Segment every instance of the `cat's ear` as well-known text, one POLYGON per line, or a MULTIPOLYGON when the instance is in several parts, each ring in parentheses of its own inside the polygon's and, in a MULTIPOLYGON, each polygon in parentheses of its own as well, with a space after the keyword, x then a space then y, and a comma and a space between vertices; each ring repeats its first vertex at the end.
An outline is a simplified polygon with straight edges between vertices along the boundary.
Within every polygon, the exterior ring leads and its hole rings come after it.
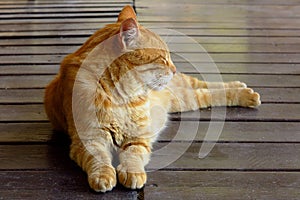
POLYGON ((120 13, 118 17, 118 21, 116 22, 122 22, 127 19, 132 18, 136 20, 136 14, 133 8, 129 5, 128 5, 124 7, 120 13))
POLYGON ((121 43, 122 49, 130 49, 136 47, 137 41, 139 35, 139 31, 137 21, 132 18, 130 18, 123 21, 120 28, 120 33, 119 35, 121 43))

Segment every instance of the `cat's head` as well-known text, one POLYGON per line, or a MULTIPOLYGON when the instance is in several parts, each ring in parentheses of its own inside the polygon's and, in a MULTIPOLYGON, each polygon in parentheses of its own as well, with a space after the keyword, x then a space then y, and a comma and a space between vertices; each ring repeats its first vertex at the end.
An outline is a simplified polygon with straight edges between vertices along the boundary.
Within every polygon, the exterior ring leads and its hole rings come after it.
POLYGON ((166 44, 158 35, 143 27, 138 24, 134 10, 129 6, 125 6, 119 15, 118 19, 118 23, 120 23, 120 30, 118 34, 120 48, 122 49, 123 55, 131 66, 130 65, 130 70, 133 70, 136 74, 136 78, 143 82, 148 88, 156 90, 160 90, 164 88, 172 78, 176 71, 176 68, 171 59, 170 53, 168 48, 166 44))

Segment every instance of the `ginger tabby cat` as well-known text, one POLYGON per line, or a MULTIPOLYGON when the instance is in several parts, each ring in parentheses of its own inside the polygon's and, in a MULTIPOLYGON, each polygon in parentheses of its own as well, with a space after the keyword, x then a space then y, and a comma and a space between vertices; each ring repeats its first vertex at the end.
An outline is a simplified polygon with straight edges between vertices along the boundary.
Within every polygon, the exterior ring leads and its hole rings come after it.
POLYGON ((118 179, 121 184, 130 189, 142 188, 146 181, 146 175, 144 167, 149 162, 152 144, 156 139, 159 132, 167 121, 167 112, 180 112, 215 106, 232 106, 255 107, 261 104, 259 95, 239 81, 224 83, 215 82, 211 83, 202 81, 192 77, 176 72, 176 68, 171 59, 166 45, 159 36, 138 24, 134 10, 129 6, 125 6, 119 15, 118 20, 115 24, 108 25, 94 33, 77 51, 65 57, 61 64, 60 70, 57 76, 46 88, 44 103, 47 114, 55 130, 67 132, 71 138, 70 157, 87 173, 90 187, 97 192, 104 192, 112 190, 118 179), (115 169, 112 165, 112 150, 118 150, 120 164, 115 169), (100 48, 101 54, 97 53, 87 62, 88 56, 101 43, 105 44, 100 48), (88 109, 79 109, 78 113, 74 114, 74 109, 78 109, 71 103, 86 104, 88 109), (109 63, 104 62, 105 68, 101 73, 96 64, 102 60, 108 59, 109 63), (96 117, 96 124, 92 116, 85 110, 93 110, 96 117), (158 112, 152 110, 155 105, 163 108, 158 112), (76 120, 81 124, 78 131, 76 120), (118 58, 109 61, 112 55, 118 58), (160 46, 161 48, 148 48, 152 46, 160 46), (82 66, 85 66, 85 70, 79 71, 82 66), (99 55, 100 59, 94 57, 99 55))

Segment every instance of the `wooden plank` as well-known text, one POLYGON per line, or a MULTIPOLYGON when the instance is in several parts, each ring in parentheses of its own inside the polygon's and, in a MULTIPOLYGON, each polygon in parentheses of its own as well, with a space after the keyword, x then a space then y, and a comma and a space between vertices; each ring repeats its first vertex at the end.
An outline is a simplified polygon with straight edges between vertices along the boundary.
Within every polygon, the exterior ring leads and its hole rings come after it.
MULTIPOLYGON (((246 37, 215 37, 211 36, 209 37, 205 36, 201 37, 197 36, 191 38, 196 42, 200 43, 201 45, 210 44, 237 44, 252 45, 256 44, 261 45, 265 44, 268 45, 279 45, 286 46, 291 45, 291 46, 300 44, 300 38, 296 37, 250 37, 252 36, 246 37)), ((59 46, 70 45, 75 45, 79 46, 83 44, 87 40, 88 36, 65 37, 41 38, 37 37, 33 38, 20 38, 4 39, 0 40, 0 46, 51 46, 55 45, 59 46)), ((172 39, 172 43, 183 44, 187 43, 186 38, 180 39, 180 37, 176 37, 174 40, 172 39)), ((171 43, 166 37, 162 37, 169 43, 171 43)), ((281 47, 284 48, 286 47, 281 47)))
MULTIPOLYGON (((223 29, 225 28, 219 29, 191 29, 185 28, 181 29, 181 28, 174 29, 174 30, 189 36, 253 36, 251 37, 267 36, 269 35, 275 37, 297 37, 299 34, 299 30, 285 29, 282 30, 278 29, 265 29, 267 30, 259 29, 253 29, 255 30, 249 29, 223 29)), ((152 29, 156 32, 161 35, 164 35, 165 33, 164 31, 160 30, 152 29)))
POLYGON ((21 89, 18 89, 14 90, 0 90, 0 103, 5 104, 13 103, 14 104, 18 103, 22 104, 35 103, 41 103, 43 102, 44 94, 44 89, 29 89, 25 90, 21 89))
POLYGON ((151 22, 151 20, 147 21, 142 21, 142 25, 146 27, 151 27, 155 28, 160 27, 171 28, 169 29, 176 28, 192 28, 203 29, 212 28, 222 29, 220 28, 227 29, 298 29, 297 26, 300 22, 295 20, 287 21, 286 19, 285 21, 281 19, 276 20, 276 19, 268 19, 262 23, 263 22, 256 20, 248 20, 246 24, 245 21, 226 22, 219 22, 215 21, 215 22, 212 21, 208 22, 204 21, 200 22, 179 21, 163 22, 164 21, 158 22, 151 22))
MULTIPOLYGON (((43 103, 44 91, 44 89, 15 89, 11 90, 0 90, 0 104, 16 104, 21 103, 19 104, 39 103, 43 103)), ((263 103, 299 103, 300 95, 300 88, 255 88, 255 92, 256 90, 261 96, 263 103)))
POLYGON ((256 91, 260 94, 261 94, 262 101, 265 103, 299 103, 300 101, 300 88, 255 88, 255 92, 256 91))
POLYGON ((95 8, 112 7, 110 8, 122 7, 129 4, 131 4, 133 3, 129 1, 125 2, 102 2, 98 1, 94 3, 81 4, 75 3, 69 4, 65 2, 55 2, 53 5, 53 2, 44 3, 42 2, 35 2, 35 4, 28 5, 26 2, 26 4, 18 3, 14 2, 14 4, 1 4, 3 3, 1 0, 0 5, 0 10, 8 10, 6 9, 13 10, 19 10, 31 8, 32 9, 37 9, 41 10, 45 9, 54 8, 60 9, 61 8, 76 8, 80 10, 82 8, 95 8))
POLYGON ((116 4, 112 4, 112 5, 99 6, 91 7, 92 6, 87 7, 85 6, 77 8, 75 7, 63 7, 61 10, 60 7, 53 8, 49 7, 33 8, 30 9, 26 8, 21 8, 5 9, 1 8, 1 16, 5 16, 13 15, 16 17, 19 15, 30 16, 30 17, 35 15, 36 14, 41 14, 45 15, 54 13, 59 14, 67 14, 72 13, 76 14, 87 13, 111 13, 120 12, 124 6, 116 4))
POLYGON ((139 191, 129 190, 125 189, 119 185, 115 188, 114 188, 113 192, 109 192, 104 194, 100 193, 97 194, 93 192, 89 188, 86 175, 78 169, 74 170, 60 171, 0 171, 0 181, 5 184, 1 184, 0 188, 1 198, 5 196, 5 199, 21 199, 19 200, 28 199, 44 199, 45 197, 48 199, 92 199, 115 200, 120 199, 131 200, 138 199, 139 194, 143 191, 139 191))
POLYGON ((155 1, 150 3, 148 3, 147 7, 139 8, 138 10, 143 18, 147 18, 158 17, 157 14, 159 13, 163 13, 162 18, 173 18, 178 19, 182 21, 186 21, 186 18, 182 19, 180 16, 176 15, 172 12, 165 12, 167 6, 177 13, 184 13, 189 16, 188 20, 195 19, 201 17, 208 17, 220 18, 226 16, 226 18, 264 18, 294 18, 300 16, 300 9, 299 5, 288 6, 256 5, 226 5, 226 7, 223 5, 201 5, 190 2, 186 5, 175 3, 170 4, 169 2, 161 3, 159 1, 155 1))
MULTIPOLYGON (((19 4, 18 3, 29 5, 44 4, 79 4, 103 4, 115 2, 121 2, 119 3, 126 2, 132 3, 131 1, 127 0, 119 0, 115 1, 109 0, 85 0, 87 1, 79 0, 61 1, 57 0, 49 1, 51 0, 40 1, 31 3, 26 0, 15 0, 13 3, 19 4)), ((12 2, 7 0, 3 0, 2 2, 1 0, 1 4, 11 4, 12 2)))
POLYGON ((293 143, 289 144, 285 143, 229 143, 216 143, 211 152, 203 159, 198 158, 199 153, 202 143, 194 143, 190 144, 186 143, 163 143, 155 145, 152 158, 153 164, 149 164, 150 171, 152 166, 161 166, 161 162, 170 161, 164 169, 173 170, 223 170, 241 170, 246 171, 250 170, 265 171, 299 171, 300 161, 299 159, 300 147, 298 143, 293 143))
POLYGON ((261 53, 257 54, 253 53, 245 53, 247 54, 237 53, 233 54, 229 53, 224 54, 220 53, 213 54, 209 54, 209 57, 207 54, 191 53, 179 53, 175 56, 174 53, 172 57, 175 62, 183 61, 198 62, 212 62, 212 60, 217 63, 227 62, 234 63, 291 63, 289 64, 295 63, 299 63, 300 61, 300 57, 298 53, 290 54, 265 53, 261 53))
POLYGON ((75 164, 71 160, 68 155, 68 143, 66 143, 64 148, 61 146, 39 145, 0 145, 0 149, 2 149, 0 156, 3 162, 0 166, 0 171, 3 170, 46 170, 53 169, 51 170, 71 169, 76 167, 75 164))
MULTIPOLYGON (((205 17, 207 18, 201 17, 188 19, 188 21, 179 20, 178 18, 173 18, 159 17, 151 16, 151 18, 143 18, 139 12, 138 14, 138 19, 141 24, 146 23, 157 23, 159 27, 159 23, 220 23, 218 24, 227 23, 242 23, 247 24, 250 20, 252 24, 254 22, 259 22, 262 24, 267 24, 271 23, 275 21, 278 23, 283 23, 287 21, 286 18, 278 18, 274 17, 270 18, 264 18, 263 22, 260 18, 254 19, 249 20, 249 18, 230 18, 222 17, 224 18, 205 17)), ((21 24, 25 23, 40 24, 40 23, 45 24, 57 24, 74 23, 97 22, 108 23, 116 21, 116 17, 100 18, 94 17, 92 18, 86 18, 70 19, 72 18, 64 19, 54 19, 56 18, 48 19, 15 19, 0 21, 0 24, 21 24)), ((288 18, 288 23, 293 24, 299 22, 299 19, 295 18, 288 18)), ((181 16, 183 15, 178 15, 181 16)))
MULTIPOLYGON (((291 76, 289 75, 257 75, 229 74, 223 74, 225 75, 221 75, 221 77, 224 82, 238 80, 244 82, 250 87, 296 87, 294 88, 299 87, 300 83, 299 85, 300 80, 298 75, 291 76)), ((190 74, 190 75, 198 78, 201 80, 212 81, 216 81, 220 80, 220 75, 218 74, 202 74, 204 75, 198 74, 190 74)))
POLYGON ((87 13, 78 13, 68 14, 70 13, 62 14, 57 13, 53 14, 29 14, 31 15, 24 14, 20 14, 16 15, 14 14, 0 15, 0 19, 2 20, 6 20, 23 19, 21 20, 28 19, 48 19, 73 18, 71 19, 78 18, 84 18, 88 17, 101 18, 114 18, 118 17, 118 12, 116 11, 115 12, 111 12, 87 13))
MULTIPOLYGON (((153 23, 145 21, 141 25, 148 28, 156 28, 181 29, 185 28, 194 29, 244 29, 253 30, 257 29, 262 30, 260 29, 267 30, 269 29, 274 30, 274 29, 281 30, 286 29, 299 30, 300 22, 294 20, 288 21, 278 20, 280 21, 270 19, 269 21, 262 23, 258 21, 247 21, 247 23, 241 21, 232 23, 233 22, 224 22, 220 23, 216 22, 207 23, 203 22, 195 22, 193 23, 176 21, 169 23, 167 22, 153 23)), ((91 22, 88 21, 84 23, 82 22, 76 22, 65 24, 48 24, 38 23, 34 24, 30 23, 21 23, 22 26, 15 24, 2 24, 1 27, 2 29, 0 31, 22 31, 55 30, 71 30, 78 29, 76 30, 87 29, 92 29, 99 28, 105 25, 107 23, 99 23, 91 21, 91 22)), ((63 10, 70 7, 63 7, 63 10)), ((98 9, 97 6, 91 8, 98 9)), ((55 10, 60 8, 58 6, 55 10)), ((11 11, 15 9, 9 9, 11 11)))
POLYGON ((82 30, 76 31, 78 30, 68 31, 58 31, 54 30, 50 31, 43 31, 25 32, 0 32, 0 37, 1 39, 12 38, 23 38, 30 37, 28 38, 39 37, 62 37, 85 36, 87 37, 91 35, 95 32, 96 29, 92 29, 94 30, 82 30))
MULTIPOLYGON (((265 64, 257 63, 228 63, 230 64, 222 63, 216 63, 218 64, 210 63, 201 63, 195 62, 192 66, 190 63, 182 62, 174 62, 179 72, 180 71, 181 72, 190 74, 197 73, 203 74, 204 73, 216 73, 216 71, 219 71, 219 73, 224 74, 249 74, 256 75, 260 74, 267 75, 265 74, 290 75, 298 75, 300 71, 299 65, 297 64, 276 64, 270 63, 272 64, 263 63, 265 64)), ((22 72, 22 70, 19 71, 22 72)))
POLYGON ((83 23, 87 21, 89 22, 110 23, 115 22, 117 18, 115 17, 117 16, 111 16, 109 17, 105 17, 101 18, 97 17, 89 18, 65 18, 67 19, 61 18, 54 18, 46 19, 40 18, 28 19, 30 18, 24 19, 12 19, 2 20, 1 19, 0 24, 15 24, 30 23, 30 22, 34 24, 41 23, 55 24, 60 23, 60 24, 71 23, 83 23))
POLYGON ((38 24, 22 23, 21 26, 18 24, 14 24, 0 25, 1 29, 1 32, 5 31, 6 32, 15 32, 34 31, 45 31, 64 30, 62 31, 71 30, 88 30, 100 28, 105 26, 107 23, 88 22, 86 23, 77 23, 73 22, 75 23, 61 24, 38 24))
POLYGON ((27 55, 37 55, 42 54, 40 55, 47 54, 68 54, 73 52, 77 50, 80 46, 75 46, 71 45, 73 46, 51 46, 47 47, 43 46, 26 46, 10 47, 12 46, 2 47, 0 49, 0 55, 16 55, 20 54, 27 55))
POLYGON ((33 7, 33 8, 42 6, 61 5, 65 6, 70 5, 109 5, 115 3, 119 3, 124 5, 131 4, 132 4, 132 1, 124 0, 126 1, 120 0, 116 1, 68 1, 70 2, 62 1, 44 1, 36 2, 18 1, 13 1, 15 2, 7 1, 2 1, 0 2, 0 6, 3 8, 7 8, 7 6, 17 5, 20 6, 33 7))
MULTIPOLYGON (((197 121, 201 120, 206 121, 224 120, 231 121, 267 121, 298 122, 300 114, 299 112, 300 108, 300 104, 262 104, 259 108, 255 109, 250 108, 232 107, 217 107, 209 109, 203 109, 198 112, 198 111, 179 113, 175 113, 170 115, 170 119, 177 121, 180 119, 186 121, 197 121)), ((27 105, 0 105, 0 122, 26 122, 47 121, 46 115, 44 111, 44 106, 41 104, 27 105)))
MULTIPOLYGON (((263 35, 259 36, 253 36, 250 35, 246 36, 196 36, 188 37, 189 41, 195 41, 201 44, 201 45, 208 44, 245 44, 247 45, 262 44, 281 45, 295 45, 299 44, 300 38, 298 37, 280 37, 263 35)), ((174 43, 184 44, 188 41, 186 37, 182 37, 182 39, 178 36, 170 37, 172 36, 166 36, 162 35, 162 38, 166 38, 165 41, 171 41, 166 39, 171 38, 174 43)))
MULTIPOLYGON (((196 43, 192 44, 184 44, 168 42, 169 49, 174 52, 187 53, 197 53, 205 51, 209 53, 270 53, 300 53, 300 45, 290 45, 258 44, 253 45, 241 44, 206 44, 200 45, 196 43)), ((55 54, 68 54, 73 52, 77 50, 81 45, 70 45, 72 46, 66 45, 64 46, 60 45, 58 46, 52 45, 48 47, 42 46, 37 46, 33 45, 31 46, 28 45, 24 46, 4 46, 0 47, 0 55, 22 55, 55 54)))
MULTIPOLYGON (((220 136, 217 140, 219 142, 262 142, 295 143, 300 142, 300 124, 296 122, 225 122, 223 128, 221 128, 222 132, 220 136)), ((24 144, 29 143, 57 143, 61 142, 60 133, 54 133, 49 122, 43 123, 0 123, 0 143, 8 144, 15 143, 20 143, 24 144)), ((185 141, 202 142, 206 134, 210 134, 207 132, 209 126, 216 127, 222 127, 223 122, 210 122, 178 121, 169 121, 166 129, 159 136, 159 142, 180 142, 185 141)))
POLYGON ((229 107, 217 107, 210 109, 204 109, 199 112, 188 112, 172 114, 170 117, 173 120, 196 120, 194 121, 203 120, 222 120, 225 118, 224 113, 226 109, 226 120, 231 121, 287 121, 292 121, 299 122, 300 113, 299 112, 300 108, 300 104, 263 104, 258 108, 254 109, 235 107, 227 108, 229 107))
MULTIPOLYGON (((234 81, 238 80, 246 83, 250 87, 275 87, 282 88, 286 87, 299 88, 300 83, 299 75, 255 75, 233 74, 226 74, 222 75, 218 74, 189 74, 202 80, 211 81, 218 81, 222 80, 226 82, 227 81, 234 81)), ((44 88, 54 77, 54 75, 22 75, 18 76, 0 76, 0 89, 20 89, 29 88, 27 89, 33 88, 37 89, 38 88, 44 88)))
POLYGON ((57 142, 58 139, 54 133, 53 134, 52 128, 49 122, 45 122, 47 123, 0 123, 0 143, 42 143, 57 142))
POLYGON ((4 122, 15 121, 48 121, 44 110, 44 106, 40 104, 36 104, 38 105, 0 105, 0 121, 4 122))
MULTIPOLYGON (((185 4, 194 5, 192 4, 205 5, 245 5, 249 6, 254 5, 298 5, 299 1, 297 0, 290 0, 286 1, 274 0, 270 2, 269 0, 255 0, 248 2, 250 1, 242 0, 212 0, 208 2, 204 0, 192 1, 194 0, 185 0, 185 4)), ((137 6, 155 6, 146 0, 140 0, 136 2, 137 6)), ((181 1, 179 0, 174 0, 176 1, 171 1, 175 4, 180 5, 181 1)), ((167 2, 163 2, 166 4, 167 4, 168 0, 167 2)), ((152 1, 155 2, 157 1, 152 1)))
POLYGON ((25 65, 31 64, 59 64, 63 58, 64 57, 66 56, 62 55, 31 55, 27 56, 21 55, 22 56, 17 55, 19 56, 5 56, 1 57, 1 62, 2 66, 4 64, 25 65))
MULTIPOLYGON (((203 44, 202 47, 209 53, 231 52, 234 53, 272 53, 276 52, 285 53, 293 53, 300 52, 300 48, 299 45, 290 45, 285 44, 280 45, 268 44, 252 44, 254 45, 248 44, 203 44)), ((171 50, 176 50, 177 52, 181 52, 190 53, 194 52, 196 53, 200 51, 201 52, 202 50, 194 44, 180 44, 176 43, 174 44, 170 42, 168 45, 171 50)))
POLYGON ((4 65, 0 66, 1 71, 0 72, 1 75, 54 75, 58 73, 60 65, 59 64, 51 65, 53 64, 45 65, 32 65, 28 64, 30 65, 4 65))
POLYGON ((49 46, 58 45, 56 46, 75 45, 79 46, 81 45, 89 38, 87 37, 74 37, 66 38, 63 37, 59 38, 30 38, 10 39, 4 39, 0 41, 0 45, 3 46, 45 46, 49 46))
MULTIPOLYGON (((240 29, 195 29, 184 28, 182 29, 180 28, 172 29, 177 32, 181 35, 192 36, 220 36, 224 37, 229 36, 246 37, 244 36, 259 37, 264 37, 268 36, 277 37, 299 37, 299 30, 286 29, 282 30, 272 29, 262 30, 256 29, 254 30, 240 29)), ((48 30, 21 32, 20 31, 16 32, 12 31, 13 32, 0 32, 0 39, 10 38, 31 37, 48 37, 53 36, 58 37, 69 36, 89 36, 103 26, 98 26, 90 29, 76 30, 48 30)), ((160 28, 155 28, 154 31, 158 34, 163 36, 169 34, 165 31, 160 28)), ((63 17, 59 15, 53 14, 54 17, 63 17)), ((65 16, 70 17, 74 18, 74 16, 65 16)), ((40 15, 36 17, 41 17, 40 15)), ((47 18, 47 16, 44 17, 47 18)), ((94 14, 97 15, 99 14, 94 14)))
POLYGON ((245 199, 243 200, 258 199, 270 200, 277 199, 288 199, 295 200, 299 198, 300 192, 299 193, 300 176, 299 172, 220 172, 195 172, 187 171, 183 172, 179 171, 157 171, 148 174, 148 182, 144 190, 144 195, 145 199, 158 199, 162 197, 165 199, 192 199, 215 200, 232 200, 245 199))
MULTIPOLYGON (((164 169, 173 170, 180 170, 184 169, 197 170, 242 170, 246 171, 251 170, 265 170, 270 171, 277 170, 284 171, 289 170, 294 171, 299 170, 300 160, 298 159, 300 151, 300 143, 294 143, 287 144, 277 143, 217 143, 207 157, 203 159, 198 158, 201 143, 160 143, 155 145, 153 152, 152 161, 148 167, 155 166, 153 162, 159 162, 168 161, 167 157, 174 158, 177 154, 180 158, 172 160, 164 169), (167 145, 163 154, 157 150, 167 145)), ((52 169, 58 170, 74 168, 74 163, 68 158, 68 148, 57 145, 0 145, 1 158, 0 169, 5 170, 14 170, 18 169, 29 170, 47 170, 52 169)))
MULTIPOLYGON (((197 62, 192 65, 190 63, 182 62, 173 62, 176 66, 178 71, 189 74, 197 73, 204 74, 214 74, 217 72, 221 74, 260 74, 267 75, 265 74, 273 75, 300 75, 300 64, 266 64, 244 63, 242 64, 238 63, 232 63, 228 64, 220 63, 216 64, 210 63, 197 63, 197 62)), ((0 75, 55 75, 59 70, 59 64, 53 65, 52 64, 46 65, 32 65, 2 65, 1 68, 0 75)))
MULTIPOLYGON (((213 0, 209 2, 208 2, 204 0, 201 0, 196 2, 194 1, 185 1, 188 3, 207 4, 213 4, 211 5, 218 4, 223 4, 227 5, 229 4, 248 5, 293 5, 298 3, 298 1, 296 0, 291 0, 283 2, 279 0, 275 0, 270 3, 270 1, 265 0, 261 1, 257 0, 249 2, 247 1, 240 1, 236 0, 232 1, 225 0, 227 1, 219 0, 213 0)), ((98 3, 102 3, 113 2, 110 0, 111 1, 105 0, 97 1, 93 0, 83 1, 82 0, 80 1, 76 0, 78 1, 70 1, 74 4, 81 4, 98 3)), ((36 2, 36 4, 41 4, 45 3, 49 4, 53 3, 58 4, 66 3, 64 1, 60 1, 56 0, 52 1, 46 0, 48 1, 36 2)), ((146 5, 150 3, 144 0, 142 1, 136 2, 139 3, 143 5, 146 5)), ((14 2, 17 3, 25 3, 23 4, 29 3, 25 0, 19 1, 20 0, 14 2)), ((11 3, 11 1, 8 1, 6 0, 1 2, 2 4, 11 3)), ((125 0, 118 0, 118 2, 129 2, 131 1, 125 0)), ((173 1, 176 2, 182 2, 180 1, 173 1)))
MULTIPOLYGON (((300 124, 296 122, 229 122, 207 122, 199 121, 201 122, 185 121, 170 121, 167 126, 165 130, 163 130, 159 137, 159 142, 180 142, 185 141, 202 142, 207 134, 211 134, 209 128, 216 127, 215 131, 218 129, 222 131, 219 138, 215 138, 214 141, 219 142, 276 142, 295 143, 300 141, 300 124)), ((213 141, 212 139, 209 141, 213 141)))
MULTIPOLYGON (((267 23, 265 24, 267 24, 271 21, 273 21, 278 20, 280 23, 281 19, 282 21, 286 21, 287 19, 292 23, 294 22, 292 21, 297 21, 297 18, 290 18, 270 17, 265 17, 263 22, 260 18, 248 18, 245 16, 233 17, 229 18, 225 17, 222 18, 220 14, 219 17, 214 18, 216 17, 200 16, 196 17, 196 16, 188 18, 188 22, 191 23, 217 23, 217 22, 221 23, 240 22, 238 23, 244 22, 245 24, 249 21, 254 21, 261 22, 261 24, 267 23)), ((187 18, 185 17, 179 18, 183 15, 179 15, 176 17, 164 16, 160 17, 156 16, 146 16, 138 15, 139 22, 143 24, 144 23, 148 22, 155 23, 185 23, 187 18)), ((39 22, 38 19, 37 21, 33 21, 35 22, 39 22)))
MULTIPOLYGON (((252 20, 261 21, 262 19, 271 20, 283 18, 287 20, 293 19, 299 19, 299 17, 295 17, 295 18, 291 15, 287 15, 283 14, 279 16, 272 16, 262 15, 258 17, 253 16, 249 15, 233 15, 229 17, 223 18, 225 17, 221 14, 222 12, 223 11, 219 11, 220 13, 216 16, 209 16, 209 12, 207 15, 193 15, 188 18, 189 22, 215 22, 219 20, 220 20, 221 24, 223 22, 235 22, 235 21, 239 22, 243 21, 252 20)), ((149 22, 185 22, 187 18, 185 17, 179 17, 183 15, 177 15, 176 17, 172 16, 159 16, 159 14, 155 14, 151 15, 147 15, 143 16, 144 15, 139 15, 139 21, 140 23, 149 22)))
MULTIPOLYGON (((242 53, 230 53, 226 54, 222 53, 211 54, 207 55, 208 54, 192 53, 180 53, 171 55, 174 62, 185 62, 183 61, 210 63, 214 61, 216 63, 258 63, 263 64, 265 63, 270 64, 274 63, 285 64, 300 64, 300 58, 299 53, 290 54, 268 53, 259 53, 261 54, 249 53, 244 54, 242 53)), ((5 64, 23 65, 26 64, 59 64, 65 55, 15 55, 9 56, 0 56, 1 62, 2 60, 2 65, 5 64)))
POLYGON ((2 76, 0 79, 0 88, 2 89, 15 88, 19 89, 24 88, 44 88, 48 83, 49 85, 50 81, 55 77, 52 75, 36 75, 32 76, 28 75, 29 76, 2 76))

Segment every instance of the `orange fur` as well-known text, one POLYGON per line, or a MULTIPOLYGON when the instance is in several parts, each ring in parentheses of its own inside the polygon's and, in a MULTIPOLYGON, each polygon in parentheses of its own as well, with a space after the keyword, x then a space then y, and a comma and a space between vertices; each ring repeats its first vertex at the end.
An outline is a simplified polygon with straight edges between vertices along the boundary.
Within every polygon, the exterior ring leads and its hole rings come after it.
POLYGON ((167 112, 179 112, 214 106, 239 106, 254 107, 260 104, 259 95, 239 81, 227 83, 208 83, 183 74, 177 73, 166 45, 159 36, 138 24, 133 9, 126 5, 120 14, 116 23, 108 25, 97 31, 75 52, 65 57, 61 64, 60 70, 57 76, 46 88, 44 103, 47 114, 54 128, 68 133, 72 141, 70 153, 70 157, 87 173, 90 186, 96 191, 106 192, 112 189, 116 184, 118 176, 120 182, 126 187, 134 189, 143 187, 146 181, 145 165, 149 162, 152 144, 155 140, 167 121, 167 112), (111 165, 112 156, 110 151, 114 148, 119 148, 119 156, 120 164, 116 169, 111 165))

